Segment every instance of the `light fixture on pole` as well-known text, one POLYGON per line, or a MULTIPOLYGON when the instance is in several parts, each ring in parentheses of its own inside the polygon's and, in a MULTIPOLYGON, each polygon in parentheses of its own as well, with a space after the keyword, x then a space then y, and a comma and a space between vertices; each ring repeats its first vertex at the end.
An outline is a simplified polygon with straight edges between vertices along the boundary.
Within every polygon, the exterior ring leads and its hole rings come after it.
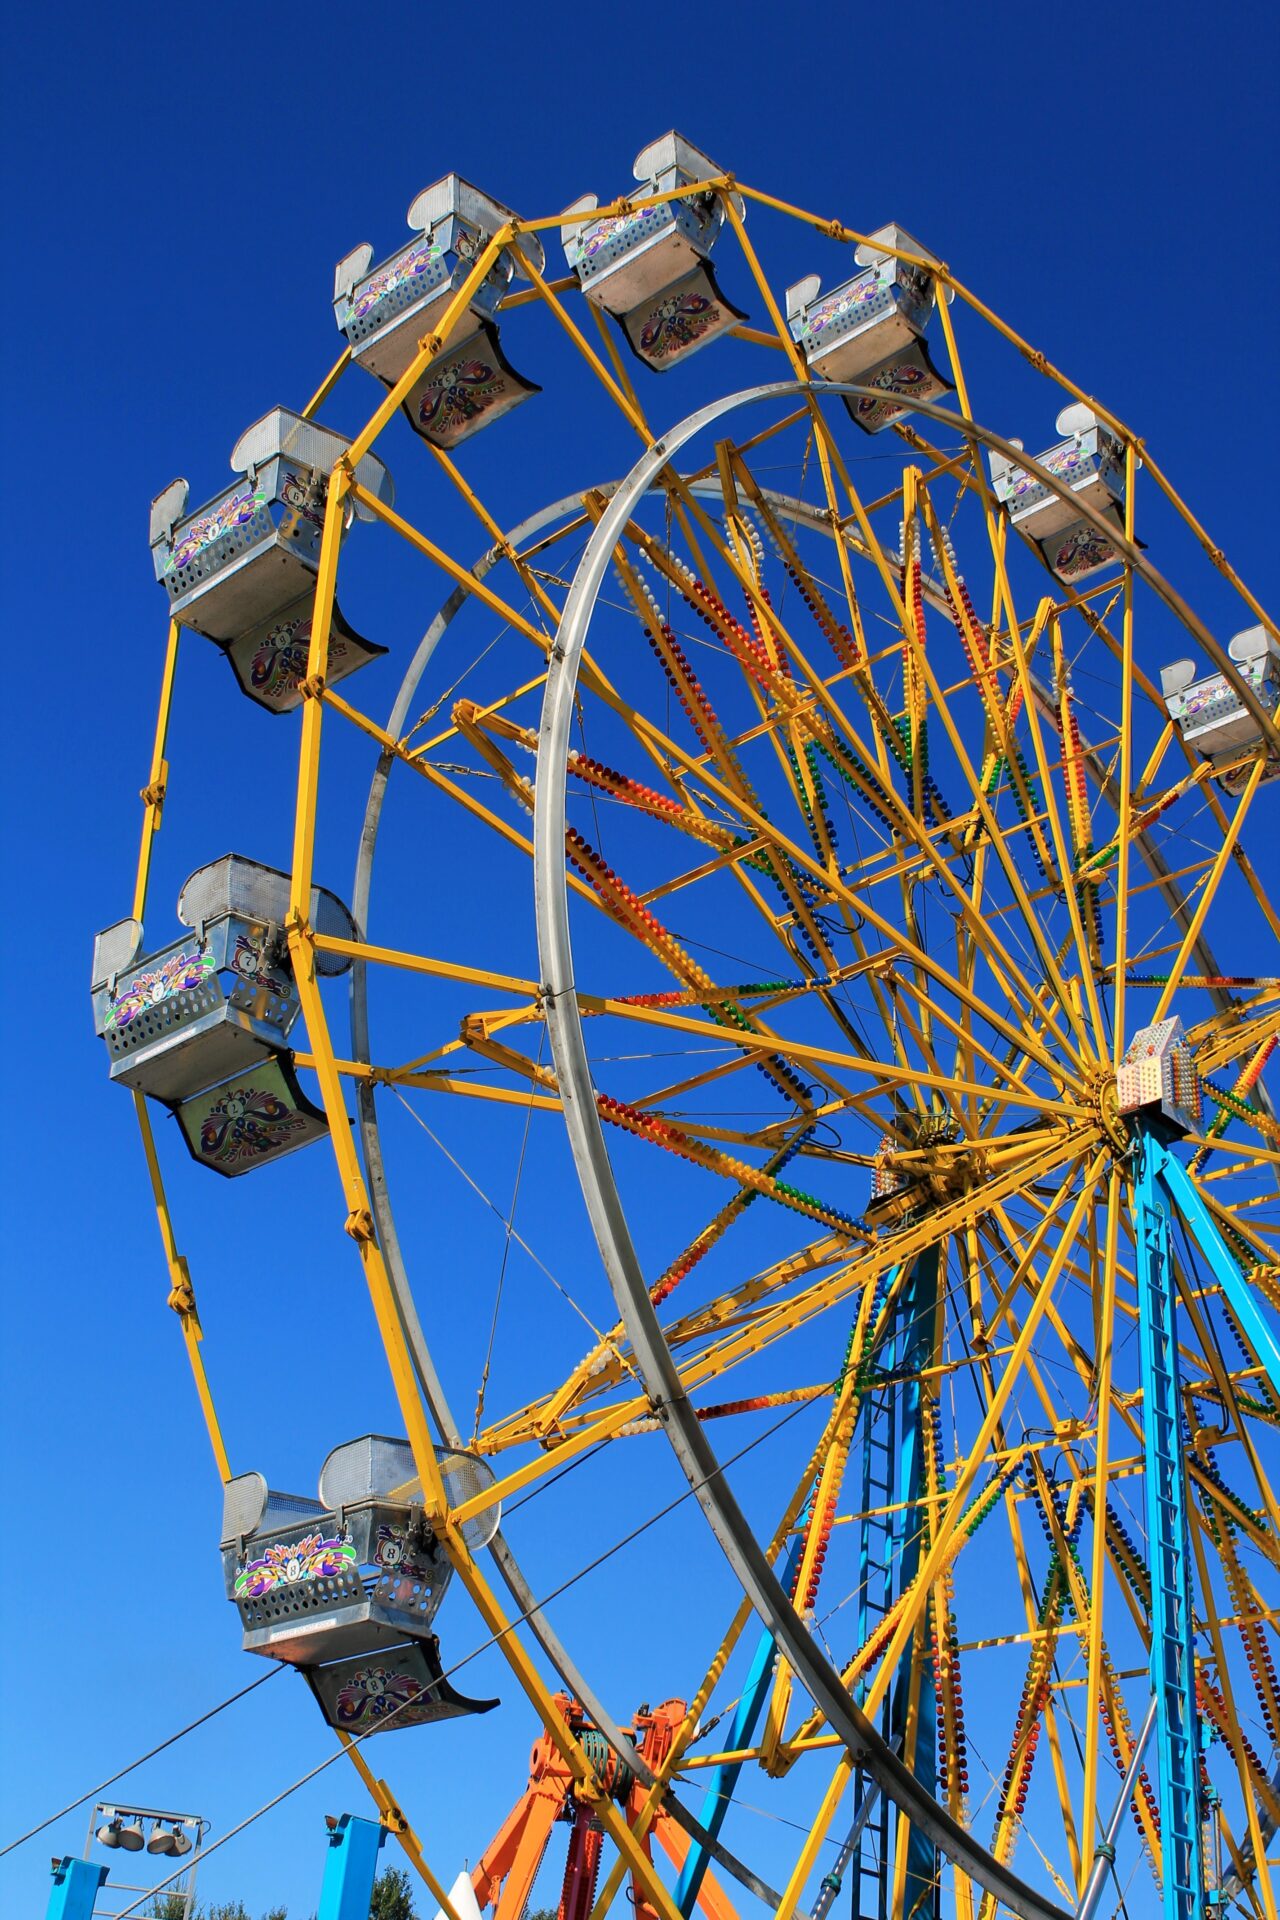
MULTIPOLYGON (((152 1872, 179 1905, 174 1908, 192 1920, 195 1914, 195 1885, 208 1823, 201 1815, 164 1807, 130 1805, 108 1800, 95 1803, 89 1815, 83 1861, 88 1864, 95 1843, 110 1851, 136 1855, 144 1851, 153 1863, 152 1872)), ((97 1870, 105 1876, 108 1868, 101 1864, 97 1870)), ((133 1887, 130 1892, 146 1892, 146 1888, 133 1887)))

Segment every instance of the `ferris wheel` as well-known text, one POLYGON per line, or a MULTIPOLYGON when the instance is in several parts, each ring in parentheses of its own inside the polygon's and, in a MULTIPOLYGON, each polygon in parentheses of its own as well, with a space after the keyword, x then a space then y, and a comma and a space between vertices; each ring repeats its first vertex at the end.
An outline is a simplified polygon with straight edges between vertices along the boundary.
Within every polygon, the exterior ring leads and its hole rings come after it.
POLYGON ((627 1892, 646 1914, 903 1915, 1062 1915, 1236 1910, 1276 1920, 1266 1853, 1280 1824, 1278 1123, 1264 1072, 1280 1035, 1280 927, 1262 854, 1280 766, 1278 631, 1134 432, 1053 367, 901 227, 859 232, 744 185, 674 133, 642 151, 628 196, 527 220, 452 174, 413 200, 410 243, 382 261, 357 247, 334 279, 342 356, 306 407, 267 412, 236 443, 233 485, 194 513, 181 480, 152 503, 151 544, 171 619, 132 914, 97 938, 93 1004, 114 1077, 133 1091, 180 1323, 224 1487, 223 1571, 247 1650, 296 1666, 450 1920, 520 1920, 557 1818, 570 1827, 560 1920, 587 1920, 627 1892), (162 1170, 183 1149, 213 1174, 287 1183, 303 1145, 331 1152, 401 1415, 403 1436, 317 1434, 318 1494, 283 1493, 227 1457, 201 1347, 236 1339, 180 1255, 162 1170), (665 1599, 691 1626, 664 1710, 628 1713, 610 1673, 581 1663, 525 1571, 517 1512, 569 1470, 626 1490, 575 1544, 603 1555, 668 1449, 686 1482, 688 1525, 665 1599), (570 1157, 599 1256, 590 1311, 561 1276, 555 1321, 494 1369, 503 1291, 437 1272, 412 1155, 455 1107, 519 1152, 570 1157), (298 749, 291 869, 242 853, 195 846, 172 940, 148 881, 168 786, 168 719, 188 647, 224 651, 228 728, 246 695, 298 749), (475 1870, 452 1885, 363 1753, 366 1740, 485 1712, 448 1655, 469 1605, 541 1724, 533 1772, 507 1753, 516 1807, 475 1870), (572 442, 577 480, 501 525, 468 477, 468 445, 541 411, 572 442), (376 542, 440 607, 415 652, 398 660, 339 611, 350 533, 362 602, 376 602, 376 542), (573 406, 535 383, 541 314, 573 348, 573 406), (784 1875, 753 1856, 746 1800, 798 1825, 784 1875), (597 469, 604 416, 633 437, 629 471, 597 469), (389 844, 416 850, 421 887, 380 886, 389 844), (321 812, 359 846, 354 879, 339 887, 321 812), (784 290, 767 261, 800 243, 818 269, 784 290), (437 537, 443 501, 475 522, 465 550, 437 537), (320 424, 338 386, 356 435, 320 424), (351 786, 351 739, 368 755, 368 788, 351 786), (1031 446, 1006 435, 1015 390, 1031 446))

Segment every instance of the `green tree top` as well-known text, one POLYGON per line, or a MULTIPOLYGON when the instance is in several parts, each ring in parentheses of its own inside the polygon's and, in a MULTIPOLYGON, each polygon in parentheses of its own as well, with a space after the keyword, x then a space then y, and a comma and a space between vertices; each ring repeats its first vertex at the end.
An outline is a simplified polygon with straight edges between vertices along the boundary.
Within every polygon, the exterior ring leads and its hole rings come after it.
POLYGON ((411 1882, 407 1871, 399 1868, 389 1868, 375 1879, 369 1920, 418 1920, 412 1897, 411 1882))

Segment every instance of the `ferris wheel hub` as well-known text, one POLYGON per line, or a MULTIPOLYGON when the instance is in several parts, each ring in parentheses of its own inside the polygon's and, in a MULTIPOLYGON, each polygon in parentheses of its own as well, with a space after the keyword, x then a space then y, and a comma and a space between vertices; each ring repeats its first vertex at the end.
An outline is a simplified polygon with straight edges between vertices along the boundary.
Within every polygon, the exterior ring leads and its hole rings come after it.
POLYGON ((1140 1029, 1129 1044, 1117 1076, 1117 1095, 1120 1114, 1135 1117, 1144 1113, 1158 1115, 1165 1125, 1181 1135, 1193 1131, 1200 1122, 1203 1102, 1192 1051, 1179 1017, 1174 1016, 1140 1029))

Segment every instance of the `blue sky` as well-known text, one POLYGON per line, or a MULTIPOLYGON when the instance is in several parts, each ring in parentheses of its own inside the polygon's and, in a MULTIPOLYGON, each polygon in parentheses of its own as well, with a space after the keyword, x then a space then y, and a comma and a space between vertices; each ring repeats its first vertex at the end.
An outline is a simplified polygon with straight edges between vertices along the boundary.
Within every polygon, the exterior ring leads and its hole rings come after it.
MULTIPOLYGON (((624 188, 636 149, 673 124, 752 184, 867 229, 895 217, 1056 361, 1139 428, 1264 599, 1276 597, 1271 471, 1276 441, 1275 12, 1262 6, 1050 9, 941 6, 677 10, 343 7, 226 12, 68 6, 25 11, 6 33, 6 242, 14 336, 5 413, 8 968, 3 1442, 8 1503, 3 1841, 253 1676, 218 1584, 218 1495, 172 1315, 131 1114, 92 1035, 87 986, 92 931, 127 912, 165 627, 145 540, 148 500, 179 471, 207 499, 241 428, 277 401, 300 406, 337 352, 329 303, 331 263, 365 237, 380 258, 400 242, 411 195, 452 169, 529 215, 624 188)), ((293 1184, 250 1195, 175 1165, 174 1200, 202 1300, 234 1458, 305 1488, 330 1443, 394 1419, 327 1156, 317 1150, 293 1184)), ((194 649, 174 725, 175 799, 157 859, 158 918, 189 869, 222 851, 257 793, 255 853, 285 855, 294 735, 232 701, 219 663, 194 649)), ((287 1674, 126 1784, 142 1802, 191 1806, 224 1831, 328 1750, 303 1687, 287 1674)), ((448 1879, 480 1847, 520 1785, 532 1716, 508 1701, 506 1766, 495 1768, 492 1726, 389 1740, 379 1757, 448 1879)), ((322 1866, 321 1813, 362 1809, 356 1784, 336 1768, 209 1863, 207 1893, 311 1912, 322 1866)), ((512 461, 488 447, 476 464, 502 518, 621 466, 622 446, 586 446, 570 406, 543 396, 512 461)), ((472 1270, 492 1279, 501 1234, 439 1157, 428 1161, 444 1302, 472 1270)), ((582 1225, 556 1202, 565 1158, 549 1144, 524 1230, 600 1295, 582 1225)), ((0 1864, 0 1904, 23 1920, 44 1911, 48 1855, 80 1848, 80 1811, 0 1864)), ((572 1617, 594 1659, 618 1672, 619 1706, 676 1685, 610 1633, 608 1596, 593 1595, 572 1617)), ((581 1563, 595 1538, 567 1491, 527 1549, 547 1586, 581 1563)), ((674 1645, 675 1535, 624 1555, 618 1578, 648 1583, 657 1649, 674 1645)), ((656 1450, 618 1503, 618 1531, 677 1492, 675 1468, 656 1450)), ((1022 375, 992 427, 1048 438, 1051 395, 1022 375)), ((509 1193, 510 1147, 465 1124, 452 1145, 509 1193)), ((363 794, 353 765, 351 793, 326 824, 344 890, 363 794)), ((403 653, 432 610, 406 586, 385 639, 403 653)), ((482 1638, 460 1599, 451 1628, 458 1652, 482 1638)), ((420 450, 398 427, 392 464, 409 468, 420 450)), ((448 523, 444 540, 470 559, 480 541, 448 523)), ((371 384, 330 417, 354 427, 371 384)), ((795 236, 780 281, 806 269, 795 236)))

